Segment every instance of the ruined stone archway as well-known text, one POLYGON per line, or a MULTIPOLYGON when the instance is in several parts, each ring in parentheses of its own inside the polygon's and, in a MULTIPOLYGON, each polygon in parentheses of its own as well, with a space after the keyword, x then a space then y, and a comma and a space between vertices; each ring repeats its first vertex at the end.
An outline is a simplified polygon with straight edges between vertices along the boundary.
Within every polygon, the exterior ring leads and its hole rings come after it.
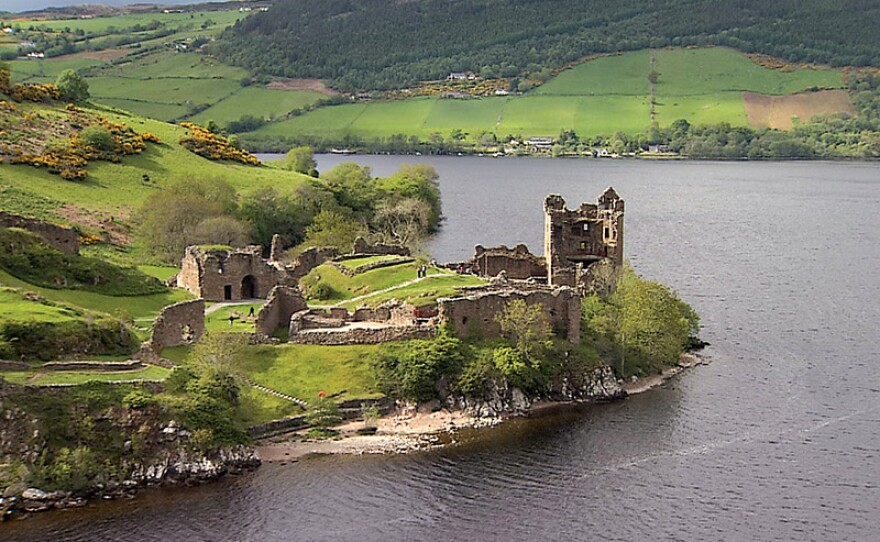
POLYGON ((252 275, 247 275, 242 278, 241 287, 241 299, 250 299, 257 298, 259 294, 257 279, 252 275))

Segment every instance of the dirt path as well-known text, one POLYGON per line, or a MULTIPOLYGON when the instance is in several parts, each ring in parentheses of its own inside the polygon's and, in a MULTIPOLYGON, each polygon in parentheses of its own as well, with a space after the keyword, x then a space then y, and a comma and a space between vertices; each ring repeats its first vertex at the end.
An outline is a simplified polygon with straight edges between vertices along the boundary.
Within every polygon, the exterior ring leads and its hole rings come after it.
POLYGON ((206 308, 205 313, 206 316, 221 309, 222 308, 234 306, 254 304, 256 303, 265 302, 265 299, 253 298, 255 299, 246 299, 242 300, 230 301, 218 302, 206 308))

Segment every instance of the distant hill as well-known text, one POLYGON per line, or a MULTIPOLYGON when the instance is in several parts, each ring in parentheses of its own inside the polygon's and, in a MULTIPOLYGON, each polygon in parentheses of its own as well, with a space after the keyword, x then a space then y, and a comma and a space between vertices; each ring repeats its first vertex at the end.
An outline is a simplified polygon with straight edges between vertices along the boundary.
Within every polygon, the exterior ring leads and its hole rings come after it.
POLYGON ((557 68, 592 54, 666 46, 720 45, 771 55, 796 62, 822 63, 834 66, 880 66, 880 5, 874 0, 773 0, 665 0, 661 1, 621 0, 614 2, 591 0, 426 0, 408 3, 397 0, 279 0, 270 10, 239 21, 213 45, 213 51, 224 60, 269 75, 328 79, 342 90, 368 90, 400 88, 443 77, 452 72, 473 72, 483 76, 549 78, 549 68, 557 68))

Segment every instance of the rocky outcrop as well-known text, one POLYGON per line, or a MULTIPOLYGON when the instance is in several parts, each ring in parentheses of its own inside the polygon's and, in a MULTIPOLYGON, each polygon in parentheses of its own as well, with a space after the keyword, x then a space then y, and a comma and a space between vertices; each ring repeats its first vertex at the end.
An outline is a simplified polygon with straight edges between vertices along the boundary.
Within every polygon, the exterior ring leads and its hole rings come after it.
POLYGON ((461 410, 474 417, 481 418, 494 418, 508 416, 520 416, 527 415, 537 399, 564 402, 596 402, 609 401, 624 398, 626 393, 619 384, 612 369, 608 366, 604 365, 584 374, 580 379, 562 378, 546 396, 530 396, 504 379, 491 382, 482 397, 469 397, 452 394, 446 396, 443 402, 450 410, 461 410))

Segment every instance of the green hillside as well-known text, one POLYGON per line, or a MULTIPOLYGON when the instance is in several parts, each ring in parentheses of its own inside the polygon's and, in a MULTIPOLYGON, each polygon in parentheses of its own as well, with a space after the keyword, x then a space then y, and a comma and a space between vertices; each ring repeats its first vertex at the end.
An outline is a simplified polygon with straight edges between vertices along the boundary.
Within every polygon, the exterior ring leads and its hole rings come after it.
POLYGON ((651 125, 649 72, 656 71, 655 102, 656 119, 662 126, 684 117, 694 124, 729 123, 736 126, 748 126, 742 91, 766 94, 785 95, 813 88, 844 88, 841 71, 831 69, 797 69, 786 71, 760 66, 739 52, 725 48, 698 49, 666 49, 655 51, 638 51, 595 59, 566 70, 545 84, 521 96, 457 99, 426 97, 392 101, 375 101, 321 108, 292 119, 267 125, 248 135, 255 137, 278 136, 318 136, 340 141, 346 136, 373 138, 402 134, 426 137, 433 133, 448 135, 451 130, 459 129, 475 137, 484 132, 493 133, 500 139, 510 135, 535 136, 554 136, 563 130, 573 130, 581 136, 607 135, 619 131, 632 134, 644 131, 651 125))
POLYGON ((592 55, 674 46, 723 46, 779 57, 792 62, 821 63, 836 66, 880 66, 880 3, 863 0, 777 0, 741 0, 721 3, 716 0, 605 1, 591 0, 424 0, 418 2, 326 0, 319 2, 278 0, 267 13, 256 13, 226 30, 209 48, 223 60, 261 74, 329 79, 335 87, 346 91, 405 88, 446 77, 451 72, 472 72, 486 78, 507 77, 547 80, 550 71, 592 55))

